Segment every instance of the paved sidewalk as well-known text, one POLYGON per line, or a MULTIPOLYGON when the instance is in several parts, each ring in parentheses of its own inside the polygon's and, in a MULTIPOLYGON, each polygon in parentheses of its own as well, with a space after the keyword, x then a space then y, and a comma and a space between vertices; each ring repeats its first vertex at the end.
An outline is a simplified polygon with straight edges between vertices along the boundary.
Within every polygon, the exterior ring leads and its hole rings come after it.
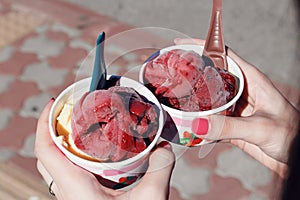
MULTIPOLYGON (((36 161, 33 151, 37 119, 46 102, 52 97, 56 97, 64 88, 79 78, 78 72, 88 77, 93 59, 92 55, 95 40, 99 31, 105 31, 109 40, 106 46, 106 60, 110 64, 109 73, 123 75, 139 66, 156 48, 171 44, 171 42, 151 34, 151 30, 137 30, 130 32, 133 28, 132 26, 84 8, 58 0, 45 1, 37 0, 33 3, 26 0, 0 0, 0 116, 0 162, 7 162, 15 164, 25 170, 31 175, 41 178, 36 169, 36 161), (150 49, 141 49, 137 47, 146 47, 150 49)), ((202 159, 198 158, 199 148, 188 149, 177 161, 171 184, 171 199, 175 200, 192 199, 272 199, 280 190, 280 179, 274 174, 240 150, 227 144, 216 144, 208 156, 202 159)), ((299 92, 279 82, 278 87, 291 99, 298 105, 299 92)))
MULTIPOLYGON (((299 89, 300 73, 299 65, 300 65, 299 43, 300 39, 298 21, 300 8, 296 9, 295 3, 297 0, 230 0, 223 0, 223 28, 226 45, 234 49, 240 55, 248 61, 256 66, 274 80, 279 81, 299 89)), ((186 1, 162 0, 153 0, 149 1, 143 0, 138 1, 134 0, 115 0, 112 2, 105 0, 65 0, 88 8, 96 12, 107 15, 136 26, 141 27, 149 26, 161 27, 178 31, 190 37, 205 38, 207 33, 211 9, 211 4, 212 0, 192 0, 186 1)))

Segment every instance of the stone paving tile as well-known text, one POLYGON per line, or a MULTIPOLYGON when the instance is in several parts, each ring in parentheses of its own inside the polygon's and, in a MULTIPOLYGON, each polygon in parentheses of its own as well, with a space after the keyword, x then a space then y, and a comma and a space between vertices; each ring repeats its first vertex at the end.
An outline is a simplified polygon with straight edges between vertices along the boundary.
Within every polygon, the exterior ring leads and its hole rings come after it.
POLYGON ((94 48, 92 47, 95 47, 90 44, 82 40, 78 39, 72 39, 74 40, 70 41, 70 47, 75 48, 80 48, 84 49, 88 52, 89 52, 94 48))
POLYGON ((56 87, 62 84, 63 84, 65 75, 69 72, 65 69, 57 69, 53 68, 46 62, 42 62, 38 63, 35 63, 27 66, 27 67, 21 77, 21 80, 26 81, 31 81, 35 82, 40 90, 44 91, 48 89, 49 88, 56 87))
POLYGON ((50 39, 50 40, 59 41, 68 41, 70 40, 70 36, 69 38, 68 34, 64 33, 65 32, 61 32, 50 30, 45 33, 46 37, 50 39))
POLYGON ((0 147, 4 147, 12 149, 16 151, 17 151, 22 148, 27 137, 33 133, 35 133, 36 127, 36 118, 32 118, 26 117, 26 118, 15 115, 10 121, 6 128, 6 129, 0 131, 0 147))
POLYGON ((1 115, 0 122, 0 130, 4 130, 7 126, 9 122, 13 116, 14 115, 12 110, 5 108, 0 108, 0 117, 1 115))
POLYGON ((241 200, 265 200, 270 199, 268 197, 262 194, 250 194, 249 196, 241 198, 241 200))
POLYGON ((34 150, 35 138, 35 133, 32 134, 27 136, 24 141, 23 146, 18 152, 19 155, 25 158, 35 158, 34 150))
POLYGON ((7 161, 13 158, 16 154, 16 153, 15 151, 8 148, 1 148, 0 151, 0 159, 1 163, 3 161, 7 161))
POLYGON ((1 1, 0 4, 0 12, 1 10, 0 14, 3 15, 8 12, 10 11, 10 5, 8 1, 1 1))
POLYGON ((180 193, 176 188, 172 187, 171 186, 170 191, 169 199, 174 200, 183 200, 183 197, 182 199, 180 193))
POLYGON ((54 98, 58 96, 60 92, 61 92, 67 87, 73 83, 77 80, 75 75, 71 72, 68 72, 64 78, 64 83, 63 83, 57 87, 49 88, 48 92, 53 96, 51 97, 55 97, 54 98))
POLYGON ((233 148, 227 151, 222 152, 218 155, 216 159, 218 164, 216 170, 216 174, 223 177, 229 177, 234 178, 241 181, 244 188, 250 190, 254 190, 260 186, 269 184, 272 179, 272 174, 267 168, 263 166, 255 160, 250 157, 245 155, 243 151, 237 148, 233 148))
POLYGON ((279 82, 275 82, 274 84, 278 89, 292 104, 294 106, 299 110, 300 110, 300 93, 299 89, 295 88, 296 87, 291 87, 285 84, 279 82))
POLYGON ((37 27, 36 27, 34 31, 29 33, 26 35, 23 36, 25 37, 22 37, 16 40, 12 43, 10 45, 19 50, 20 50, 20 46, 24 44, 24 40, 25 41, 29 38, 33 38, 37 36, 38 34, 36 31, 39 26, 37 27))
POLYGON ((272 184, 261 185, 263 186, 258 186, 255 191, 255 192, 260 194, 263 195, 263 194, 269 198, 265 198, 267 199, 278 199, 281 193, 282 181, 281 177, 275 174, 273 174, 272 180, 269 182, 272 184))
MULTIPOLYGON (((72 28, 60 23, 54 23, 50 28, 50 30, 57 34, 59 33, 63 33, 67 35, 71 38, 80 36, 81 34, 80 30, 76 29, 77 28, 72 28)), ((55 37, 54 39, 56 39, 55 37)))
POLYGON ((37 18, 29 13, 28 12, 24 12, 21 10, 12 10, 12 11, 7 13, 7 14, 2 15, 0 19, 0 27, 1 25, 0 34, 0 47, 4 46, 13 42, 19 38, 22 37, 33 30, 35 27, 42 23, 42 18, 37 18))
POLYGON ((39 94, 41 92, 37 87, 36 83, 32 82, 25 82, 18 80, 17 80, 10 84, 10 85, 7 90, 2 93, 0 93, 0 108, 9 108, 15 110, 13 111, 18 111, 22 106, 22 102, 30 96, 39 94), (26 91, 30 91, 31 92, 26 92, 26 91))
MULTIPOLYGON (((100 32, 104 31, 107 35, 111 36, 114 34, 118 33, 119 32, 114 32, 114 33, 111 31, 112 27, 120 25, 119 24, 119 23, 115 21, 107 20, 104 17, 103 19, 98 21, 94 23, 90 23, 90 24, 84 26, 84 28, 82 28, 82 32, 81 39, 90 43, 94 43, 95 41, 95 39, 100 32)), ((131 26, 125 25, 123 25, 122 28, 123 30, 127 30, 131 28, 131 26)), ((121 31, 120 28, 119 31, 121 31)))
POLYGON ((15 76, 7 74, 0 74, 0 83, 1 81, 0 88, 0 93, 2 93, 6 91, 9 87, 10 84, 14 81, 15 81, 15 76))
POLYGON ((15 75, 20 75, 25 67, 29 64, 34 63, 38 61, 37 56, 37 55, 33 53, 29 53, 17 51, 16 51, 12 53, 11 57, 7 60, 1 63, 0 64, 0 73, 7 73, 15 75))
POLYGON ((59 56, 48 58, 48 63, 52 66, 56 68, 66 68, 73 69, 77 62, 80 60, 84 59, 87 55, 87 53, 85 49, 69 47, 70 46, 67 46, 63 48, 63 49, 59 56))
POLYGON ((200 166, 202 167, 215 169, 217 166, 217 162, 216 157, 222 152, 228 150, 232 148, 232 145, 228 144, 216 144, 211 151, 207 156, 203 158, 199 158, 198 153, 199 155, 199 149, 197 148, 193 148, 189 150, 188 151, 188 152, 183 155, 185 159, 188 164, 195 167, 200 166))
POLYGON ((20 49, 22 52, 33 53, 37 54, 39 57, 39 59, 43 59, 52 56, 57 56, 61 53, 62 49, 64 46, 64 42, 58 41, 49 40, 45 35, 41 34, 35 37, 27 39, 24 43, 20 48, 20 49))
POLYGON ((15 49, 11 46, 5 46, 4 48, 0 49, 0 63, 1 63, 7 60, 11 57, 11 55, 14 50, 15 49))
POLYGON ((180 192, 182 198, 186 199, 190 199, 193 196, 197 194, 204 194, 209 192, 211 188, 210 188, 209 184, 207 184, 212 172, 211 169, 197 167, 188 165, 183 158, 179 158, 176 162, 172 178, 171 179, 171 185, 175 188, 180 192))
POLYGON ((41 93, 32 96, 23 101, 23 106, 19 112, 19 115, 23 117, 29 117, 38 118, 45 105, 52 97, 53 96, 49 93, 43 92, 45 93, 41 93))
MULTIPOLYGON (((46 32, 50 30, 51 25, 54 26, 51 22, 46 23, 42 24, 41 25, 35 28, 35 30, 34 35, 37 36, 38 34, 42 34, 47 35, 47 34, 46 32)), ((24 40, 28 39, 29 37, 25 38, 24 38, 23 42, 22 42, 23 44, 24 40)), ((20 42, 19 47, 21 44, 20 42)))
POLYGON ((233 178, 224 178, 220 176, 214 175, 213 174, 210 178, 209 183, 211 185, 211 189, 209 193, 201 194, 198 195, 193 198, 196 199, 220 199, 220 197, 223 199, 240 199, 249 195, 250 195, 250 191, 243 189, 238 180, 233 178))
POLYGON ((41 176, 37 170, 36 163, 36 158, 32 158, 24 157, 18 154, 15 155, 15 156, 10 159, 10 163, 11 162, 25 170, 32 175, 36 175, 34 176, 41 178, 41 176))

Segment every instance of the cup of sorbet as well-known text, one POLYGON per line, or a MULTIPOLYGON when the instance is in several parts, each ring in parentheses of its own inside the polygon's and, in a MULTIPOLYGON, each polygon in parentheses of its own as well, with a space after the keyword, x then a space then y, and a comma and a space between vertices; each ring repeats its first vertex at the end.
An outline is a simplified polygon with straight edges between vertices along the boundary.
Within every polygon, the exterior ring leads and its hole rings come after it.
MULTIPOLYGON (((235 86, 236 90, 234 95, 232 99, 217 107, 202 111, 186 111, 178 109, 166 104, 155 94, 155 90, 150 82, 145 77, 147 72, 146 68, 148 63, 162 55, 173 50, 182 49, 180 50, 192 51, 201 57, 204 47, 200 45, 192 45, 188 44, 186 45, 178 45, 167 47, 158 51, 149 57, 146 61, 142 66, 139 73, 139 81, 151 90, 157 97, 162 105, 166 116, 166 120, 163 132, 161 136, 164 139, 176 145, 189 147, 198 146, 213 142, 213 141, 204 140, 198 137, 197 134, 192 131, 192 124, 194 120, 203 117, 207 117, 214 114, 231 115, 233 112, 237 101, 242 94, 244 87, 244 78, 242 72, 239 67, 231 58, 227 56, 228 71, 235 76, 235 86)), ((167 73, 174 73, 171 70, 167 73)), ((159 76, 163 75, 161 72, 159 76)), ((188 86, 186 89, 188 90, 188 86)))
MULTIPOLYGON (((85 154, 68 147, 70 146, 63 135, 58 135, 57 124, 58 123, 57 118, 61 112, 65 104, 75 104, 89 89, 91 78, 86 78, 74 83, 62 91, 56 99, 50 111, 49 120, 49 127, 52 140, 65 156, 75 164, 94 174, 96 176, 100 183, 107 187, 115 189, 127 188, 134 185, 139 180, 140 180, 147 169, 150 151, 154 148, 157 143, 162 131, 164 120, 164 115, 162 107, 154 95, 144 86, 138 82, 125 77, 118 77, 119 86, 129 87, 132 88, 156 106, 157 110, 157 115, 158 127, 154 137, 150 144, 141 152, 131 157, 115 162, 110 161, 106 162, 95 160, 85 154)), ((114 76, 109 75, 108 79, 114 76)))

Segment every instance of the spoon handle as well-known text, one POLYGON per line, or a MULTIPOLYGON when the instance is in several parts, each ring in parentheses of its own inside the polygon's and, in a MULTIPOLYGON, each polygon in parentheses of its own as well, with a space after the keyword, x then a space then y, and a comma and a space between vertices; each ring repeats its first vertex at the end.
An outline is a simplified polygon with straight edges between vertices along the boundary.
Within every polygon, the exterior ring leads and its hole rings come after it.
POLYGON ((222 0, 213 0, 213 3, 211 16, 209 29, 204 48, 203 55, 211 58, 216 66, 222 69, 226 69, 227 71, 227 64, 225 47, 222 28, 222 0))
POLYGON ((106 73, 107 75, 106 68, 104 58, 104 46, 105 34, 103 31, 98 37, 96 43, 96 49, 94 65, 90 87, 90 91, 99 90, 97 89, 102 89, 105 87, 106 79, 106 73))

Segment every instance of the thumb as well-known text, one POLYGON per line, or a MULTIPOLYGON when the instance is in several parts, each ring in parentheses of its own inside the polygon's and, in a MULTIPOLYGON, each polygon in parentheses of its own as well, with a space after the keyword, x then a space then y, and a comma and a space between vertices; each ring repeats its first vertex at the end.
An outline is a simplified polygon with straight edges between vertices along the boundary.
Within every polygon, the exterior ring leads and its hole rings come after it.
POLYGON ((192 127, 192 131, 199 137, 210 140, 214 140, 237 139, 242 139, 251 143, 256 143, 259 137, 264 136, 261 134, 260 127, 262 126, 258 125, 262 122, 255 122, 255 118, 251 117, 236 117, 221 115, 212 115, 206 118, 200 118, 193 120, 192 127), (207 128, 202 128, 205 127, 207 128))
MULTIPOLYGON (((135 188, 139 192, 135 193, 135 196, 141 195, 142 199, 146 198, 145 197, 145 193, 148 193, 150 199, 167 199, 169 192, 169 187, 171 175, 174 167, 175 156, 171 149, 170 144, 162 142, 161 144, 164 144, 164 148, 160 147, 155 150, 152 154, 149 159, 149 166, 147 171, 145 175, 142 179, 140 183, 135 188)), ((158 145, 161 146, 163 145, 158 145)), ((138 199, 140 198, 135 198, 138 199)))

